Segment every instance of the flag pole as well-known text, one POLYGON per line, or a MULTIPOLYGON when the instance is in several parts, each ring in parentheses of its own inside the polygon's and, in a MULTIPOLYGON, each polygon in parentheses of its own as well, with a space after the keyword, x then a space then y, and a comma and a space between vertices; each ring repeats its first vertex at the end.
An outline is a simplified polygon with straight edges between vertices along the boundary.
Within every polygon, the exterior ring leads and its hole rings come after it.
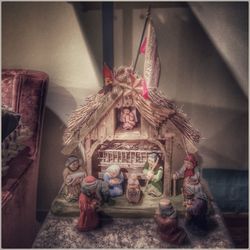
POLYGON ((151 7, 149 4, 148 8, 146 18, 144 25, 143 31, 142 34, 139 45, 137 52, 137 54, 135 62, 133 68, 133 72, 135 72, 135 70, 139 56, 140 52, 140 48, 142 43, 146 28, 148 20, 149 20, 151 7))

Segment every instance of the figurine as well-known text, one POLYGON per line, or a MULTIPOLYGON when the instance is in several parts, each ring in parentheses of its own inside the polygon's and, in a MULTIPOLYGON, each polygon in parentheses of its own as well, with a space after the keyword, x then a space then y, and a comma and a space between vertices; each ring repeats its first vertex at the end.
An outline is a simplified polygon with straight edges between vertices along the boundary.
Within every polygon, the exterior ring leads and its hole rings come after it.
POLYGON ((121 116, 122 128, 128 130, 130 130, 134 128, 136 124, 135 119, 135 117, 132 111, 129 110, 131 109, 124 107, 121 116))
POLYGON ((202 189, 200 182, 200 174, 197 166, 197 162, 194 155, 193 154, 189 154, 185 157, 184 162, 184 164, 179 171, 176 171, 173 175, 173 179, 175 180, 180 178, 184 178, 183 185, 184 204, 185 206, 186 202, 187 198, 186 199, 188 189, 192 189, 194 193, 194 194, 200 192, 202 189))
POLYGON ((124 180, 124 177, 121 171, 120 172, 120 167, 117 165, 112 165, 107 168, 105 173, 103 177, 104 181, 108 183, 109 187, 109 193, 111 197, 114 197, 119 196, 123 194, 123 189, 122 184, 124 180))
POLYGON ((187 235, 183 228, 179 227, 178 224, 177 214, 169 199, 164 198, 160 200, 159 207, 156 211, 154 218, 157 224, 157 232, 159 233, 160 237, 162 240, 172 244, 179 245, 184 244, 187 239, 187 235))
POLYGON ((144 191, 145 192, 150 195, 153 196, 158 197, 162 195, 162 183, 163 171, 163 167, 158 165, 159 161, 159 158, 157 154, 155 153, 150 153, 148 156, 148 160, 145 164, 144 167, 143 172, 146 176, 146 185, 144 191))
POLYGON ((64 185, 63 194, 64 197, 66 201, 70 202, 77 201, 79 198, 81 186, 81 183, 85 175, 83 171, 80 166, 80 160, 75 156, 73 155, 68 157, 65 163, 65 167, 66 167, 63 172, 64 185))
POLYGON ((196 232, 202 232, 206 231, 207 227, 207 219, 208 207, 207 198, 206 194, 202 191, 198 192, 199 193, 194 193, 192 189, 188 189, 187 192, 186 215, 186 223, 189 229, 195 233, 196 232))
POLYGON ((99 222, 99 218, 97 213, 96 210, 100 203, 96 195, 96 191, 98 182, 96 178, 92 176, 88 176, 83 179, 81 189, 81 193, 79 199, 80 216, 78 220, 77 227, 78 231, 88 231, 94 229, 98 226, 99 222))
POLYGON ((127 200, 131 203, 133 203, 135 204, 139 202, 141 197, 141 191, 139 182, 135 173, 132 173, 128 179, 128 183, 127 187, 126 196, 127 200))

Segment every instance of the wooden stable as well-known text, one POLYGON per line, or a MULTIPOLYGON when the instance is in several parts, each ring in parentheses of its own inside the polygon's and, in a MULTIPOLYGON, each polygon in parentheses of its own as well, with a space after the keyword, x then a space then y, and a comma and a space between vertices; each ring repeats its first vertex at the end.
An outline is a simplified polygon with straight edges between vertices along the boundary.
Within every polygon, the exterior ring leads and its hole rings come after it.
POLYGON ((129 173, 136 173, 139 179, 144 180, 143 167, 147 160, 149 154, 153 152, 157 153, 160 158, 160 163, 164 170, 163 183, 163 192, 165 196, 171 196, 171 187, 173 144, 178 141, 178 143, 183 145, 183 150, 187 150, 191 152, 196 150, 194 144, 198 142, 200 137, 199 131, 195 130, 191 125, 185 114, 172 102, 165 98, 163 94, 156 89, 150 90, 149 94, 149 98, 145 98, 141 95, 141 91, 134 87, 136 85, 140 86, 141 82, 141 78, 136 75, 127 67, 121 67, 114 75, 115 82, 108 90, 104 88, 95 95, 88 97, 85 104, 74 111, 71 115, 63 138, 64 146, 62 152, 66 155, 74 153, 79 149, 84 160, 87 174, 101 179, 106 168, 112 164, 116 164, 120 166, 126 178, 129 173), (133 115, 135 123, 132 129, 125 129, 121 119, 124 108, 128 108, 133 115), (134 77, 130 78, 133 73, 134 77))

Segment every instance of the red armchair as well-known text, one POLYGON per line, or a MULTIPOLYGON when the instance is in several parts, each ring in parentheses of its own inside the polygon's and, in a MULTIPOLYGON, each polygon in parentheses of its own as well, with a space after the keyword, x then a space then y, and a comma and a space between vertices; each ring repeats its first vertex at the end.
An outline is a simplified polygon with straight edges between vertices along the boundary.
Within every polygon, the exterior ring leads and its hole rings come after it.
POLYGON ((40 152, 41 138, 45 105, 45 100, 48 84, 48 75, 42 72, 25 70, 2 70, 2 103, 21 115, 22 124, 26 126, 31 130, 32 134, 31 138, 26 143, 27 147, 23 150, 14 158, 9 163, 9 168, 7 174, 2 177, 2 247, 17 248, 31 247, 33 241, 35 237, 36 229, 36 199, 40 152))

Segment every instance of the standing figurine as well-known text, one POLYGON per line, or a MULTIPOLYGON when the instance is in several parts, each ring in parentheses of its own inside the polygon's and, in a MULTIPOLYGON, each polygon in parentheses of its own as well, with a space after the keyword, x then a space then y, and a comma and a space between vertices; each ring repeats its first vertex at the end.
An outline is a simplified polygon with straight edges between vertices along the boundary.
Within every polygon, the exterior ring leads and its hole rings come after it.
POLYGON ((132 111, 129 110, 131 109, 124 107, 121 116, 122 128, 128 130, 129 130, 133 129, 136 124, 135 119, 135 117, 132 111))
POLYGON ((146 176, 146 184, 144 192, 152 196, 154 196, 158 197, 162 195, 162 183, 163 171, 163 167, 161 166, 159 166, 159 158, 156 153, 150 153, 148 156, 148 160, 145 164, 143 170, 143 172, 146 176))
POLYGON ((184 204, 185 206, 186 202, 187 198, 186 198, 188 190, 189 189, 193 190, 193 192, 194 194, 200 192, 202 189, 200 182, 200 175, 199 170, 197 166, 197 162, 194 155, 193 154, 189 154, 185 157, 184 162, 184 163, 180 170, 176 171, 173 175, 173 179, 175 180, 180 178, 184 178, 183 186, 184 204))
POLYGON ((119 166, 117 165, 112 165, 107 168, 105 173, 103 177, 104 181, 108 183, 109 187, 109 192, 111 197, 121 196, 123 193, 123 188, 122 186, 124 179, 123 173, 121 171, 119 166))
POLYGON ((184 244, 187 239, 187 235, 183 228, 179 227, 178 224, 177 214, 174 208, 171 203, 168 199, 165 198, 160 200, 159 207, 156 211, 154 218, 157 224, 157 232, 159 233, 160 237, 162 240, 172 244, 179 245, 184 244))
POLYGON ((99 222, 99 218, 97 213, 96 210, 99 205, 100 201, 99 201, 97 196, 96 195, 96 191, 98 182, 96 178, 92 176, 86 176, 82 182, 80 198, 79 196, 79 202, 80 214, 77 225, 77 229, 80 231, 88 231, 94 229, 98 226, 99 222))
POLYGON ((65 163, 65 167, 66 167, 63 172, 64 185, 63 194, 64 197, 66 201, 70 202, 77 201, 79 198, 81 186, 81 183, 85 175, 85 174, 81 168, 80 160, 75 156, 73 155, 68 157, 65 163))
POLYGON ((141 191, 139 182, 135 173, 132 173, 128 179, 128 183, 126 193, 126 197, 128 201, 135 204, 139 202, 141 197, 141 191))
POLYGON ((206 231, 207 227, 207 221, 208 205, 207 198, 206 194, 202 191, 199 192, 194 194, 193 190, 189 189, 187 195, 186 216, 186 223, 189 229, 194 232, 202 232, 206 231))

